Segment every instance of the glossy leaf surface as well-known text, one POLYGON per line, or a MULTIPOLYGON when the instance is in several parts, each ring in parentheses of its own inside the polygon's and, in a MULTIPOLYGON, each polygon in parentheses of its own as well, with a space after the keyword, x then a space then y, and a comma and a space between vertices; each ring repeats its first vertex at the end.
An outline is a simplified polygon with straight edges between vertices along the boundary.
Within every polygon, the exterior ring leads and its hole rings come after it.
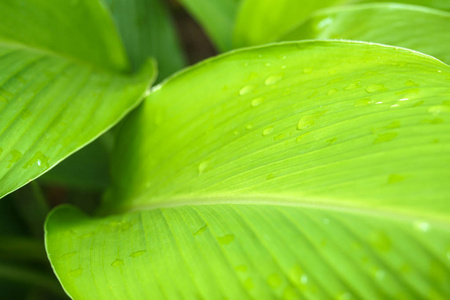
POLYGON ((121 132, 113 166, 114 185, 104 209, 117 214, 101 218, 89 218, 74 208, 65 206, 55 210, 47 220, 46 246, 53 266, 66 291, 75 298, 118 299, 140 299, 151 296, 155 299, 214 299, 220 296, 232 299, 363 298, 445 298, 450 295, 449 190, 447 183, 449 177, 450 67, 434 58, 404 49, 364 43, 331 41, 282 44, 234 52, 202 63, 157 86, 139 109, 130 115, 121 132))
POLYGON ((303 24, 280 39, 281 40, 326 39, 343 39, 367 41, 403 47, 429 54, 447 63, 450 63, 450 44, 442 41, 450 41, 450 31, 442 28, 450 28, 450 13, 418 6, 394 4, 360 4, 362 5, 349 6, 323 10, 316 13, 303 24))
POLYGON ((95 138, 117 122, 138 103, 153 77, 153 64, 148 62, 139 73, 133 76, 122 72, 128 68, 122 47, 112 22, 103 7, 94 1, 28 1, 3 1, 0 5, 0 175, 0 197, 11 192, 49 169, 67 156, 95 138), (69 18, 64 12, 68 10, 73 11, 69 18))
POLYGON ((180 1, 197 20, 202 25, 204 29, 216 46, 221 51, 232 50, 232 35, 237 11, 241 0, 210 0, 206 1, 200 0, 182 0, 180 1))

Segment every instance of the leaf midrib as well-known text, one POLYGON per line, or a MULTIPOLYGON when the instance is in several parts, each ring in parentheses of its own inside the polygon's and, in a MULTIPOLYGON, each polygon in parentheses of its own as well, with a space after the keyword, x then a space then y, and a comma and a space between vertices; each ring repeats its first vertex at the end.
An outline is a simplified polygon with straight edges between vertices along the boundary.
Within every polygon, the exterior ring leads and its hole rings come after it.
MULTIPOLYGON (((396 211, 391 208, 378 208, 361 205, 352 205, 353 203, 342 201, 333 203, 333 200, 308 198, 304 196, 282 196, 262 194, 244 195, 235 196, 227 195, 209 194, 211 195, 202 195, 193 197, 183 196, 164 197, 152 198, 152 204, 144 205, 134 205, 124 206, 116 210, 106 212, 108 215, 115 214, 123 214, 141 211, 147 211, 168 208, 175 208, 185 206, 201 206, 224 205, 240 205, 273 206, 300 208, 321 210, 339 213, 344 213, 356 215, 383 218, 391 220, 399 220, 412 223, 420 221, 432 222, 434 226, 450 229, 450 221, 446 214, 433 214, 429 212, 415 214, 408 211, 396 211)), ((147 194, 140 198, 149 198, 147 194)))

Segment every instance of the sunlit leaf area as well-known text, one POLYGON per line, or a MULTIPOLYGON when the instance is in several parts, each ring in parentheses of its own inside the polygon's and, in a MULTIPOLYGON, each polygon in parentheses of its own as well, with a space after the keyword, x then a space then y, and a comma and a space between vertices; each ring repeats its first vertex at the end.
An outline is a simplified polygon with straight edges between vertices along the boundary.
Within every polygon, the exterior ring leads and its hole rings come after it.
POLYGON ((0 0, 0 299, 52 300, 169 299, 207 300, 382 299, 450 299, 450 65, 450 2, 446 0, 323 0, 0 0))

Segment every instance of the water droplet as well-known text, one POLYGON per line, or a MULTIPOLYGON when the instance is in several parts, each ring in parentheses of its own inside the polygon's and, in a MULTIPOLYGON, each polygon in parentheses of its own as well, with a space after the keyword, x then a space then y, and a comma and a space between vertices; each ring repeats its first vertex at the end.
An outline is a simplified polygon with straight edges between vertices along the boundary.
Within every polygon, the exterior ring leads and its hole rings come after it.
POLYGON ((272 75, 274 76, 269 76, 265 81, 265 85, 270 86, 268 85, 273 85, 280 81, 282 78, 282 76, 280 75, 272 75))
POLYGON ((338 140, 336 139, 338 138, 334 137, 330 139, 329 139, 326 141, 327 145, 330 145, 336 142, 338 140))
POLYGON ((272 125, 271 127, 268 127, 263 130, 262 135, 265 136, 270 135, 268 134, 272 133, 273 129, 272 125))
POLYGON ((205 173, 206 172, 209 165, 209 161, 203 161, 205 162, 201 162, 198 166, 198 174, 200 175, 205 173))
POLYGON ((399 104, 394 104, 390 106, 392 108, 399 107, 399 104))
POLYGON ((305 116, 301 118, 297 125, 297 129, 300 130, 306 129, 306 128, 310 127, 315 124, 315 122, 324 112, 314 114, 305 116))
POLYGON ((322 30, 326 27, 330 25, 333 21, 334 20, 330 17, 326 17, 316 23, 315 28, 317 31, 321 31, 322 30))
POLYGON ((381 270, 377 270, 375 274, 375 278, 378 280, 382 280, 384 279, 386 274, 385 275, 385 271, 380 269, 381 270))
POLYGON ((233 234, 228 234, 222 237, 217 237, 217 241, 218 240, 220 244, 225 245, 227 245, 234 241, 235 237, 233 234))
POLYGON ((236 271, 241 272, 246 272, 248 269, 249 268, 245 265, 238 265, 240 266, 236 266, 235 269, 236 271))
POLYGON ((330 89, 327 93, 328 96, 331 96, 337 93, 339 91, 336 89, 330 89))
POLYGON ((429 223, 422 221, 418 221, 414 223, 414 227, 415 226, 417 230, 424 232, 427 232, 428 231, 430 227, 429 223))
POLYGON ((9 102, 14 96, 13 94, 1 87, 0 88, 0 101, 7 102, 9 102))
POLYGON ((274 174, 275 173, 270 173, 266 178, 266 180, 268 180, 272 179, 276 177, 274 174))
POLYGON ((111 266, 115 268, 120 267, 124 265, 124 261, 121 259, 118 259, 114 260, 111 264, 111 266))
POLYGON ((27 109, 24 109, 21 114, 21 119, 25 120, 26 119, 31 115, 31 111, 27 109))
POLYGON ((373 144, 376 144, 390 141, 397 137, 398 135, 398 133, 394 132, 388 132, 390 133, 379 134, 377 138, 373 141, 373 144))
POLYGON ((450 111, 450 107, 445 105, 436 105, 438 106, 433 106, 428 109, 428 112, 433 114, 436 115, 444 112, 445 113, 449 113, 450 111))
POLYGON ((61 259, 66 260, 70 259, 71 258, 77 254, 77 252, 69 252, 65 254, 60 257, 61 259))
POLYGON ((417 102, 413 105, 412 106, 412 107, 416 107, 420 106, 424 104, 424 101, 422 100, 417 102))
POLYGON ((281 68, 281 69, 285 69, 287 66, 286 65, 282 65, 281 68))
POLYGON ((84 268, 80 267, 79 268, 72 270, 69 272, 69 276, 74 277, 74 278, 76 277, 80 277, 78 276, 82 275, 83 271, 83 269, 84 268))
POLYGON ((206 230, 208 225, 206 223, 205 225, 197 230, 194 234, 194 236, 197 235, 202 234, 206 230))
POLYGON ((251 124, 247 124, 246 127, 247 130, 251 130, 253 127, 253 125, 251 124))
POLYGON ((236 130, 232 133, 234 133, 234 135, 238 135, 239 133, 240 132, 236 130))
POLYGON ((413 87, 417 87, 420 85, 415 82, 411 80, 409 80, 405 82, 404 85, 404 86, 413 87))
POLYGON ((306 284, 308 283, 308 276, 306 275, 302 275, 300 278, 300 282, 305 285, 306 284))
POLYGON ((353 106, 356 107, 367 106, 374 103, 375 102, 368 98, 364 98, 366 99, 359 99, 354 102, 353 106))
POLYGON ((366 92, 371 93, 378 92, 387 91, 387 90, 383 84, 373 84, 375 85, 371 85, 366 88, 366 92))
POLYGON ((383 128, 388 129, 392 129, 399 128, 401 126, 400 121, 396 121, 392 122, 383 128))
POLYGON ((304 68, 303 71, 304 74, 308 74, 312 73, 313 69, 314 68, 304 68))
POLYGON ((280 134, 274 137, 275 142, 277 140, 279 140, 283 139, 287 136, 285 134, 280 134))
POLYGON ((40 167, 42 167, 45 169, 49 168, 49 162, 48 164, 49 157, 45 156, 41 151, 38 151, 23 167, 23 169, 27 169, 28 168, 34 164, 36 164, 40 167))
POLYGON ((272 63, 268 62, 264 65, 268 67, 272 65, 270 64, 272 63))
POLYGON ((267 282, 271 288, 276 288, 280 286, 282 282, 282 280, 278 274, 272 274, 268 277, 267 282))
POLYGON ((344 88, 344 90, 348 91, 356 89, 361 87, 360 81, 356 82, 355 82, 348 85, 348 86, 344 88))
POLYGON ((324 224, 327 225, 330 223, 329 219, 328 218, 324 218, 323 221, 324 224))
POLYGON ((249 93, 255 89, 255 86, 251 85, 247 85, 243 87, 239 90, 239 95, 243 96, 244 95, 248 94, 249 93))
POLYGON ((407 98, 402 98, 397 101, 408 101, 411 99, 407 98))
POLYGON ((22 157, 22 153, 20 151, 16 150, 12 150, 9 154, 11 155, 11 159, 9 161, 9 165, 6 167, 9 168, 15 163, 22 157))
POLYGON ((392 184, 400 182, 405 180, 405 177, 401 175, 395 174, 391 174, 390 176, 389 174, 388 180, 388 184, 392 184))
POLYGON ((131 259, 132 258, 135 258, 139 257, 143 255, 147 252, 146 250, 142 250, 140 251, 136 251, 130 254, 131 259))
POLYGON ((256 98, 251 101, 251 105, 252 107, 256 107, 260 105, 262 103, 263 99, 261 98, 256 98))

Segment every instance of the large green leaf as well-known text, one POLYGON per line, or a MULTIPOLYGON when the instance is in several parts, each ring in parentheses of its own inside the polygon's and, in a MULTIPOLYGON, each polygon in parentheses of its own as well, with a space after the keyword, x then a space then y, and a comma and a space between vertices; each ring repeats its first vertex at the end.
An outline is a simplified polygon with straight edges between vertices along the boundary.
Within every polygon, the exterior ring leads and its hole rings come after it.
POLYGON ((0 2, 0 197, 16 189, 46 171, 70 154, 92 140, 114 124, 136 105, 154 76, 153 64, 149 63, 136 76, 122 73, 127 67, 122 47, 116 34, 113 24, 104 8, 94 1, 87 0, 73 1, 39 1, 35 0, 13 1, 0 2))
POLYGON ((233 40, 235 48, 262 44, 275 41, 284 33, 303 21, 313 12, 322 8, 347 2, 347 0, 325 0, 321 1, 311 0, 300 1, 296 0, 281 0, 277 1, 267 0, 244 0, 237 14, 233 40))
POLYGON ((416 50, 432 55, 448 63, 450 62, 450 43, 441 42, 450 40, 450 31, 442 28, 450 28, 450 13, 418 6, 395 4, 372 4, 349 6, 323 10, 316 13, 304 23, 280 39, 283 40, 322 39, 344 39, 368 41, 399 46, 416 50))
POLYGON ((102 0, 108 4, 116 22, 134 69, 138 69, 151 55, 158 60, 159 77, 163 79, 182 68, 185 64, 184 58, 179 45, 176 33, 166 6, 159 0, 102 0))
POLYGON ((400 3, 417 5, 438 9, 448 11, 450 11, 450 2, 447 0, 352 0, 349 2, 354 3, 370 3, 374 2, 383 3, 387 2, 392 3, 400 3))
POLYGON ((109 217, 89 218, 75 208, 64 206, 50 213, 46 226, 46 247, 56 273, 68 293, 76 299, 142 299, 150 296, 154 299, 295 299, 309 298, 318 299, 447 298, 450 294, 450 224, 449 215, 450 139, 448 134, 450 118, 450 67, 434 58, 405 49, 365 43, 329 42, 286 43, 234 52, 195 66, 154 88, 140 109, 132 113, 123 125, 113 161, 114 184, 103 211, 116 213, 109 217))
POLYGON ((232 38, 235 18, 241 0, 210 0, 206 1, 198 0, 179 0, 201 24, 216 46, 221 51, 232 50, 232 38))

